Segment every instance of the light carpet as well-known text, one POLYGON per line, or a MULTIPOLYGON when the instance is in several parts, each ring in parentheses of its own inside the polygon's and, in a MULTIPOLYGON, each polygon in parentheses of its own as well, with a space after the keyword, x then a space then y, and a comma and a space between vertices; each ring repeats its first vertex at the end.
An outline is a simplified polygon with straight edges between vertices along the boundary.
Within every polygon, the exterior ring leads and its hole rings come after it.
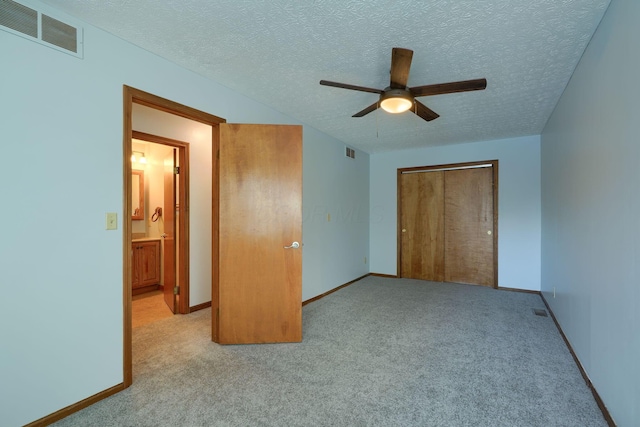
POLYGON ((210 309, 166 319, 134 329, 134 383, 130 388, 62 420, 55 426, 465 426, 603 426, 607 425, 551 317, 536 316, 532 310, 545 308, 539 295, 497 290, 485 287, 369 277, 303 307, 303 343, 287 344, 220 346, 210 341, 210 309))

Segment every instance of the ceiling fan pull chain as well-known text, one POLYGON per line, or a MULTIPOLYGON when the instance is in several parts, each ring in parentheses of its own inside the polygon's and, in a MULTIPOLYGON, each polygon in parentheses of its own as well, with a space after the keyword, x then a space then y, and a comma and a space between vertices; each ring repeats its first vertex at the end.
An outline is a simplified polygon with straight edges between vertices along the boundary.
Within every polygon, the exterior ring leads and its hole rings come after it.
MULTIPOLYGON (((376 114, 376 138, 379 139, 379 114, 376 114)), ((379 107, 379 101, 378 103, 378 109, 379 107)))
MULTIPOLYGON (((420 120, 416 120, 416 133, 419 140, 420 137, 420 126, 422 122, 420 120)), ((415 114, 418 115, 418 106, 416 101, 414 101, 415 110, 415 114)))

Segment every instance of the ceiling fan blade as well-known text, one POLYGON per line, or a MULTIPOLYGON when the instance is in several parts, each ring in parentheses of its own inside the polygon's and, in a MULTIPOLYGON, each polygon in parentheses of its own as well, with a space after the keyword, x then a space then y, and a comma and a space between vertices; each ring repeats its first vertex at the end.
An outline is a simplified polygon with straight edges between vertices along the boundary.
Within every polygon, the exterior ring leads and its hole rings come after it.
POLYGON ((352 117, 362 117, 367 114, 371 112, 376 110, 378 107, 378 102, 375 103, 371 105, 359 112, 353 115, 352 117))
POLYGON ((361 91, 380 94, 384 91, 378 89, 365 87, 335 82, 324 80, 319 80, 321 85, 329 86, 346 89, 361 91))
POLYGON ((390 77, 390 88, 399 88, 404 89, 407 85, 412 59, 413 51, 408 49, 398 48, 392 48, 392 55, 390 77))
POLYGON ((410 93, 415 97, 435 95, 460 92, 480 90, 484 90, 488 84, 485 78, 479 79, 446 83, 421 86, 409 88, 410 93))
POLYGON ((415 110, 411 109, 414 113, 426 121, 430 121, 434 120, 440 116, 438 114, 420 102, 415 99, 415 110))

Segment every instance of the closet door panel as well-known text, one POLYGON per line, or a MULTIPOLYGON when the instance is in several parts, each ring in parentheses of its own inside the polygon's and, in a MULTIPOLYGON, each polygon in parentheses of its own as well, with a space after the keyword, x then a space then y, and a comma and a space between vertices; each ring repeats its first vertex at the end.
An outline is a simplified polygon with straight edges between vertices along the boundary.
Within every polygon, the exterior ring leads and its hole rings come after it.
POLYGON ((437 172, 400 174, 400 201, 401 227, 399 231, 401 252, 400 257, 400 277, 436 281, 444 281, 444 172, 437 172))
POLYGON ((451 282, 494 286, 493 219, 493 173, 492 168, 450 170, 445 172, 444 187, 445 275, 445 281, 451 282))

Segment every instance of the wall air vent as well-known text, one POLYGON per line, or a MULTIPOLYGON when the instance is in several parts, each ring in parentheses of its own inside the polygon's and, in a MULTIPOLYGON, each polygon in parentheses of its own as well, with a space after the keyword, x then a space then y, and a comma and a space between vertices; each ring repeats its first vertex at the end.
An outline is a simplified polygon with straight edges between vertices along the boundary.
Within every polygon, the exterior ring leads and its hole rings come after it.
POLYGON ((42 17, 42 40, 72 52, 77 53, 77 29, 74 27, 69 25, 43 14, 42 17))
POLYGON ((37 11, 10 0, 2 0, 0 3, 0 25, 28 36, 36 38, 38 37, 38 15, 37 11))
POLYGON ((54 18, 48 13, 11 0, 0 0, 0 29, 72 55, 79 58, 83 58, 82 39, 82 28, 54 18))
POLYGON ((346 148, 346 156, 351 158, 354 159, 355 159, 355 150, 351 148, 347 147, 346 148))

